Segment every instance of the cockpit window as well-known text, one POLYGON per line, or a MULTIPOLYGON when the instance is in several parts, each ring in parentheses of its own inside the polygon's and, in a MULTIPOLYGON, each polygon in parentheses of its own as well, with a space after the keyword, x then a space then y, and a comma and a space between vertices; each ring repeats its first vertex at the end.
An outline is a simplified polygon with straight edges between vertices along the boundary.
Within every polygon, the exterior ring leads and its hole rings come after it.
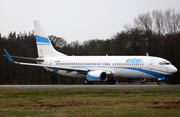
POLYGON ((167 65, 171 65, 172 64, 168 62, 164 63, 167 65))
POLYGON ((162 61, 161 63, 160 61, 159 65, 163 65, 162 61))
POLYGON ((169 62, 163 61, 158 64, 162 65, 171 65, 171 63, 169 62))

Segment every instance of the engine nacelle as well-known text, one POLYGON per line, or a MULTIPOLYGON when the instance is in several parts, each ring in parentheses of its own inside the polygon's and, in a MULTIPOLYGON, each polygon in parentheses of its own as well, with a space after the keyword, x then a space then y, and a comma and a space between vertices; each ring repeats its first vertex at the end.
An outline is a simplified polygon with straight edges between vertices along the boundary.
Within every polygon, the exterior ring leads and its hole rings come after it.
POLYGON ((108 77, 106 73, 107 72, 101 71, 91 71, 87 73, 86 77, 88 81, 106 81, 108 77))

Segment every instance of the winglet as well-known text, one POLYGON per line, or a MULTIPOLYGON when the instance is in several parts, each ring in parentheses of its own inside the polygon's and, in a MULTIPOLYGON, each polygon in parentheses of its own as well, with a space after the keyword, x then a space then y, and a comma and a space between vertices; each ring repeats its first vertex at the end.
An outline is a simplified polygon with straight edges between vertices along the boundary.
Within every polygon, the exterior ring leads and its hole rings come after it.
POLYGON ((4 51, 7 57, 9 62, 14 63, 15 63, 12 58, 11 58, 9 54, 6 50, 5 48, 4 51))
POLYGON ((146 52, 146 56, 149 56, 148 52, 147 54, 146 52))

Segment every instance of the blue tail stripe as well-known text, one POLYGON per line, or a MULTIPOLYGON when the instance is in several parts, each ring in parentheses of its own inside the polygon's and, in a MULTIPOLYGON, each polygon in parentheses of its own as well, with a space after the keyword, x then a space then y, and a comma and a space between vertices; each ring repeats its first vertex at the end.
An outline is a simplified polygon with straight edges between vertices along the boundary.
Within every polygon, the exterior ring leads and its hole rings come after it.
POLYGON ((47 37, 43 37, 36 35, 35 34, 36 40, 36 42, 46 43, 50 43, 49 39, 47 37))

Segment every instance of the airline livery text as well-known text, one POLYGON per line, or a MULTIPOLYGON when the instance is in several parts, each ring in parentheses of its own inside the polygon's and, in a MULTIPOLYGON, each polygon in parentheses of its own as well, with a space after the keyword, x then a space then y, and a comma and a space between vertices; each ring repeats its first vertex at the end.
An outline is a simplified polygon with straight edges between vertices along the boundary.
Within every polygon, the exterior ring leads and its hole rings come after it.
POLYGON ((127 58, 126 63, 140 63, 142 59, 139 59, 135 58, 133 59, 128 59, 127 58))

